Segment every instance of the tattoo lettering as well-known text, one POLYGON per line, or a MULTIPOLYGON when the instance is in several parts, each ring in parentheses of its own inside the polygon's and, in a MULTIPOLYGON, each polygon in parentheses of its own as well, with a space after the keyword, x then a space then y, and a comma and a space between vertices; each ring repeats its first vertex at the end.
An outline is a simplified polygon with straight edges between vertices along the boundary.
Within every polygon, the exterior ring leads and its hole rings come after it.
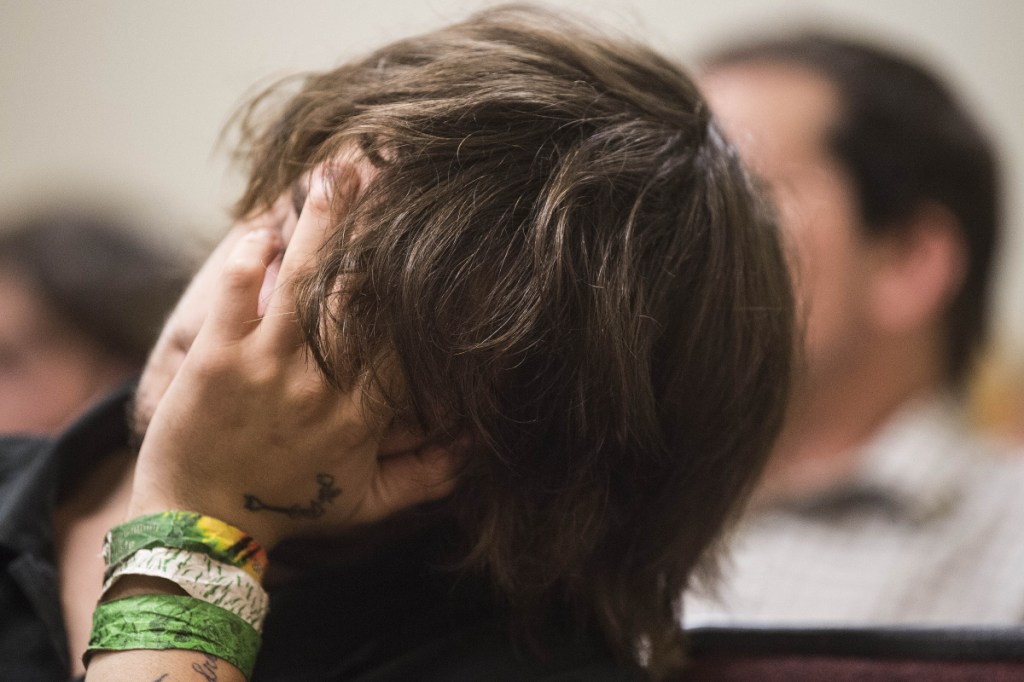
POLYGON ((288 506, 268 504, 255 495, 245 494, 244 508, 254 512, 267 511, 285 514, 291 518, 315 519, 325 514, 325 505, 334 502, 332 501, 343 492, 334 485, 334 477, 328 474, 321 473, 315 477, 319 487, 317 499, 311 500, 306 505, 294 504, 288 506))
POLYGON ((168 677, 169 673, 163 673, 163 674, 153 680, 153 682, 166 682, 166 681, 168 677))
POLYGON ((217 672, 218 666, 216 657, 208 654, 204 654, 205 662, 201 665, 198 663, 192 663, 192 669, 200 675, 205 682, 217 682, 218 678, 217 672))

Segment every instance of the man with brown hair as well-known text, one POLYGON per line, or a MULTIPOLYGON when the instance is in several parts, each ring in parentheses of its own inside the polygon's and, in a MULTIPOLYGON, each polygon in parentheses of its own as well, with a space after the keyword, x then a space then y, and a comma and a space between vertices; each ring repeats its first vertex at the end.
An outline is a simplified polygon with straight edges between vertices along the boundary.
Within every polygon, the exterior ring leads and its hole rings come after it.
MULTIPOLYGON (((267 93, 242 118, 251 170, 235 229, 197 277, 166 327, 138 388, 136 422, 145 433, 127 503, 130 515, 155 513, 129 541, 108 543, 108 580, 136 557, 122 547, 190 554, 158 529, 183 519, 197 537, 211 527, 244 529, 242 540, 202 545, 219 558, 239 547, 239 585, 263 574, 255 541, 271 551, 270 608, 254 679, 438 680, 617 679, 664 675, 682 664, 678 598, 760 467, 779 424, 788 386, 792 345, 792 296, 777 234, 694 85, 680 69, 643 46, 604 38, 547 13, 509 9, 486 12, 456 26, 396 43, 332 71, 307 76, 291 94, 267 93)), ((226 680, 242 676, 253 647, 195 626, 190 610, 147 612, 187 601, 196 612, 213 613, 193 594, 199 582, 164 580, 169 563, 113 581, 96 614, 89 679, 162 679, 178 671, 226 680)), ((259 622, 237 625, 251 643, 259 622)), ((210 578, 206 554, 195 580, 210 578)))
POLYGON ((702 82, 716 115, 777 202, 783 231, 789 237, 806 337, 806 356, 798 371, 788 417, 751 511, 733 539, 734 555, 718 600, 694 598, 686 606, 688 624, 734 622, 843 623, 1013 623, 1024 617, 1024 577, 1021 573, 1024 465, 1018 460, 1000 459, 964 427, 957 393, 987 330, 989 284, 999 229, 998 169, 990 143, 973 116, 938 78, 910 59, 886 49, 829 35, 807 34, 739 45, 711 57, 702 82))

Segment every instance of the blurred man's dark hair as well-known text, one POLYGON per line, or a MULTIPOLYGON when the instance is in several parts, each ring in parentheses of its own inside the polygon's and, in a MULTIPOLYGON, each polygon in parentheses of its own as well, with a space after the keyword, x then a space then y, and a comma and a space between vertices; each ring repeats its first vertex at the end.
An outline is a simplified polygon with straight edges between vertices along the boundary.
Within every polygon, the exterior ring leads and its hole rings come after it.
POLYGON ((37 213, 0 226, 0 271, 16 277, 29 288, 63 325, 95 343, 116 358, 141 368, 168 314, 190 278, 191 270, 183 256, 144 237, 125 221, 86 211, 54 211, 37 213))

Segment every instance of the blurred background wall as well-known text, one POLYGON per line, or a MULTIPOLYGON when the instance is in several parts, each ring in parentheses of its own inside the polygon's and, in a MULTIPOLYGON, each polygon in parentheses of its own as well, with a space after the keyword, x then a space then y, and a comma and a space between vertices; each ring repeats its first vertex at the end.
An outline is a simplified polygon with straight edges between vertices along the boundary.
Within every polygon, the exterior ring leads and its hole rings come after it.
MULTIPOLYGON (((481 0, 321 0, 291 3, 268 1, 0 0, 0 215, 29 210, 34 206, 92 205, 128 213, 176 244, 194 247, 214 239, 227 224, 224 216, 240 185, 224 151, 215 148, 220 129, 244 95, 257 85, 298 70, 327 67, 390 39, 436 27, 492 3, 481 0)), ((1008 192, 1008 233, 997 293, 997 336, 1009 355, 1024 358, 1024 197, 1024 3, 1013 0, 742 0, 552 0, 548 6, 565 7, 642 38, 688 62, 724 38, 798 24, 832 27, 892 43, 935 64, 979 111, 1003 150, 1008 192)))

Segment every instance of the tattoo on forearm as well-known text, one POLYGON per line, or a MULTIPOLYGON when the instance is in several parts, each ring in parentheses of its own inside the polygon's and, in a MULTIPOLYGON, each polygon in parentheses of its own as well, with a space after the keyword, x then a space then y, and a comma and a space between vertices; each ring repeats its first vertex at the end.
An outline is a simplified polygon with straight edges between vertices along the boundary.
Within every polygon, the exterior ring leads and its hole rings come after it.
POLYGON ((168 677, 169 673, 163 673, 163 674, 153 680, 153 682, 166 682, 166 681, 168 677))
POLYGON ((218 667, 217 658, 209 654, 204 654, 205 661, 201 664, 194 662, 192 664, 192 669, 200 675, 205 682, 217 682, 218 678, 217 671, 218 667))
POLYGON ((254 512, 261 511, 267 511, 285 514, 292 518, 300 518, 313 519, 322 516, 325 512, 325 505, 333 502, 334 499, 342 493, 341 489, 334 485, 334 477, 328 474, 320 473, 315 477, 319 487, 317 498, 309 501, 306 505, 296 503, 289 506, 268 504, 255 495, 249 494, 244 495, 244 508, 254 512))

